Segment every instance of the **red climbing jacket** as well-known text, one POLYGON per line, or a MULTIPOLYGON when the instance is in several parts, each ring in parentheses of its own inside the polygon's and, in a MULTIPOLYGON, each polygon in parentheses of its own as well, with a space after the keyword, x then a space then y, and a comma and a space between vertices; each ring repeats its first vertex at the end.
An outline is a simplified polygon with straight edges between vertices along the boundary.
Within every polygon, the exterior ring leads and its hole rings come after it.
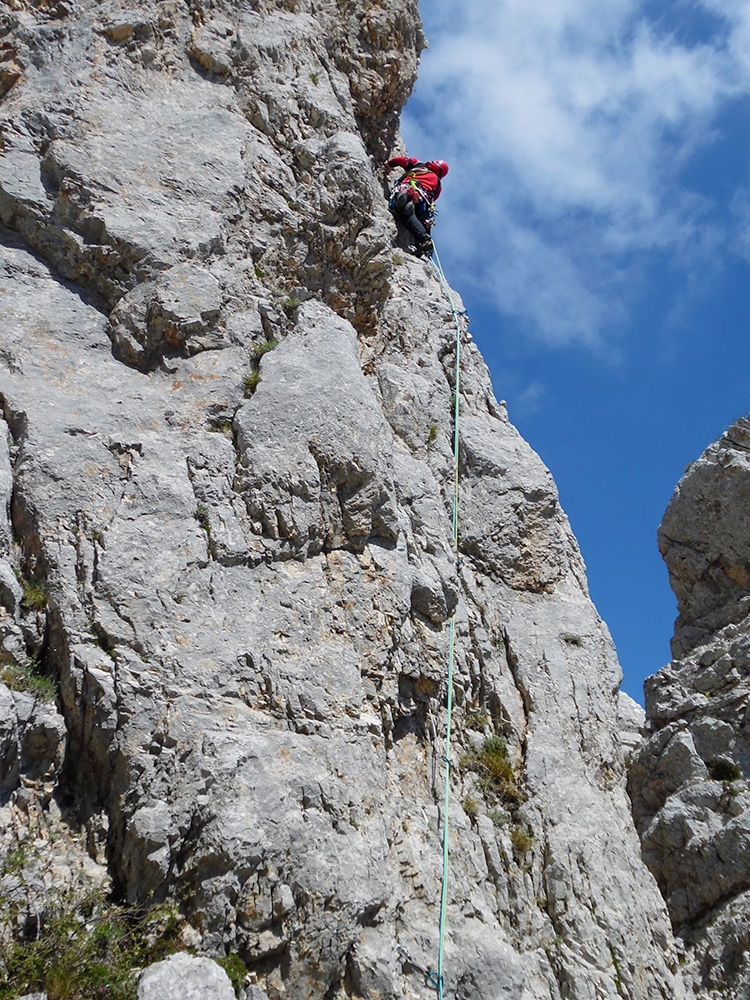
POLYGON ((406 171, 403 177, 399 179, 393 187, 403 189, 410 187, 412 200, 417 201, 421 197, 425 197, 430 204, 439 198, 441 191, 441 178, 448 173, 448 164, 443 161, 431 161, 423 162, 413 157, 399 156, 389 160, 386 164, 387 168, 400 167, 406 171))

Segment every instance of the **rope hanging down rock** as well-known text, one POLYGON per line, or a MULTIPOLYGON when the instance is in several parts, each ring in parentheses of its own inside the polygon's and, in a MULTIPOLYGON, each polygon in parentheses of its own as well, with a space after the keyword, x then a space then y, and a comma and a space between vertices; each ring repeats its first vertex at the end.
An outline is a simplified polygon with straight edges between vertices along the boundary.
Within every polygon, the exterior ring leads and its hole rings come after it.
MULTIPOLYGON (((431 974, 429 978, 437 990, 439 1000, 444 1000, 444 960, 449 860, 449 822, 452 712, 453 704, 453 676, 455 653, 455 610, 449 622, 445 754, 445 774, 443 816, 443 834, 442 843, 443 851, 438 960, 437 975, 431 974)), ((460 396, 460 362, 461 330, 459 317, 465 313, 456 309, 436 248, 433 263, 452 312, 456 329, 454 395, 453 476, 452 539, 456 563, 458 567, 459 446, 460 396)))

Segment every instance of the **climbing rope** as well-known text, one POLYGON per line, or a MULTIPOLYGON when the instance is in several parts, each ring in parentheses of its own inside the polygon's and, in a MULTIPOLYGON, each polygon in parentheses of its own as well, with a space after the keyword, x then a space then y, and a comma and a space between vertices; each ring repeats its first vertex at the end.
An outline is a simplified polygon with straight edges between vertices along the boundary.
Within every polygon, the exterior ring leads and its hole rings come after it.
MULTIPOLYGON (((455 610, 449 621, 449 637, 447 683, 444 802, 443 806, 442 871, 438 960, 437 974, 427 974, 430 980, 436 988, 439 1000, 444 1000, 444 960, 449 862, 449 822, 452 712, 453 704, 453 676, 455 653, 455 610)), ((457 567, 458 561, 459 451, 460 388, 460 362, 461 330, 459 317, 465 313, 456 309, 436 248, 433 263, 452 312, 456 329, 454 393, 453 478, 452 533, 452 541, 457 567)))

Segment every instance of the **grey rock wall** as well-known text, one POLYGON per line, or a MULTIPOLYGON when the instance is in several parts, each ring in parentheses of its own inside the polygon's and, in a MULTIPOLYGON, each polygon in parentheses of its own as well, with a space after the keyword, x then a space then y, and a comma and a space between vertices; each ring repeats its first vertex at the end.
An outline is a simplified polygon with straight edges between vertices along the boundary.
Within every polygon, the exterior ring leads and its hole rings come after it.
POLYGON ((63 759, 51 788, 13 762, 20 725, 8 708, 6 811, 30 795, 44 818, 63 800, 70 848, 133 903, 179 899, 186 943, 210 955, 237 953, 250 970, 247 990, 270 998, 421 997, 436 958, 441 865, 441 783, 448 617, 455 611, 457 638, 446 988, 458 998, 673 998, 682 995, 669 923, 655 882, 642 863, 627 801, 618 714, 619 669, 611 640, 588 596, 584 566, 549 473, 508 421, 462 317, 460 563, 451 547, 452 427, 456 330, 433 267, 398 251, 384 199, 382 159, 398 145, 397 116, 412 84, 423 40, 415 2, 321 0, 28 4, 18 0, 1 14, 4 45, 19 73, 4 97, 0 127, 0 285, 7 311, 0 329, 0 474, 4 656, 11 662, 32 653, 56 684, 63 759), (46 594, 41 607, 25 607, 16 577, 46 594), (488 772, 487 748, 494 748, 499 773, 488 772))
POLYGON ((750 481, 750 420, 739 420, 686 471, 665 514, 658 537, 679 606, 673 644, 674 660, 646 682, 647 723, 650 734, 630 772, 629 786, 645 859, 661 886, 683 954, 684 974, 694 993, 704 997, 750 995, 748 919, 750 912, 750 883, 747 866, 750 829, 748 714, 750 706, 750 629, 747 570, 750 540, 747 524, 747 492, 750 481))

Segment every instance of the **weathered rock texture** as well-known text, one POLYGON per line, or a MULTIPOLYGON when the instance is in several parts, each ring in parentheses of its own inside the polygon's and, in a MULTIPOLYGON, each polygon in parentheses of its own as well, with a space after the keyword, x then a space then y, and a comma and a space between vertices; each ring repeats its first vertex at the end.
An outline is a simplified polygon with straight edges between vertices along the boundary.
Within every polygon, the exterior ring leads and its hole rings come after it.
POLYGON ((138 986, 138 1000, 233 1000, 235 994, 228 976, 217 964, 208 959, 195 957, 180 953, 153 965, 142 974, 138 986))
POLYGON ((673 645, 675 660, 646 682, 646 710, 650 735, 630 772, 629 785, 645 857, 665 896, 674 927, 684 949, 685 977, 698 996, 750 996, 750 869, 748 865, 750 842, 750 614, 750 530, 747 515, 750 492, 750 420, 739 420, 686 471, 667 510, 658 536, 679 606, 673 645))
POLYGON ((398 144, 397 117, 414 79, 422 38, 414 0, 196 0, 154 3, 16 0, 2 15, 7 88, 0 126, 3 321, 0 327, 3 654, 8 662, 33 653, 57 684, 65 757, 51 797, 17 748, 26 726, 7 712, 6 809, 33 791, 43 812, 64 801, 68 822, 123 896, 134 902, 176 898, 184 910, 187 942, 209 954, 237 953, 250 969, 249 988, 270 998, 423 997, 436 955, 441 864, 439 802, 448 616, 457 613, 456 714, 445 988, 459 1000, 533 1000, 680 997, 669 925, 655 882, 642 863, 627 801, 618 720, 619 669, 608 633, 588 597, 583 563, 547 470, 510 424, 462 319, 460 565, 451 548, 453 317, 431 265, 394 251, 380 163, 398 144), (505 777, 489 778, 481 755, 492 735, 507 757, 505 777), (14 574, 47 594, 43 609, 21 601, 14 574))

